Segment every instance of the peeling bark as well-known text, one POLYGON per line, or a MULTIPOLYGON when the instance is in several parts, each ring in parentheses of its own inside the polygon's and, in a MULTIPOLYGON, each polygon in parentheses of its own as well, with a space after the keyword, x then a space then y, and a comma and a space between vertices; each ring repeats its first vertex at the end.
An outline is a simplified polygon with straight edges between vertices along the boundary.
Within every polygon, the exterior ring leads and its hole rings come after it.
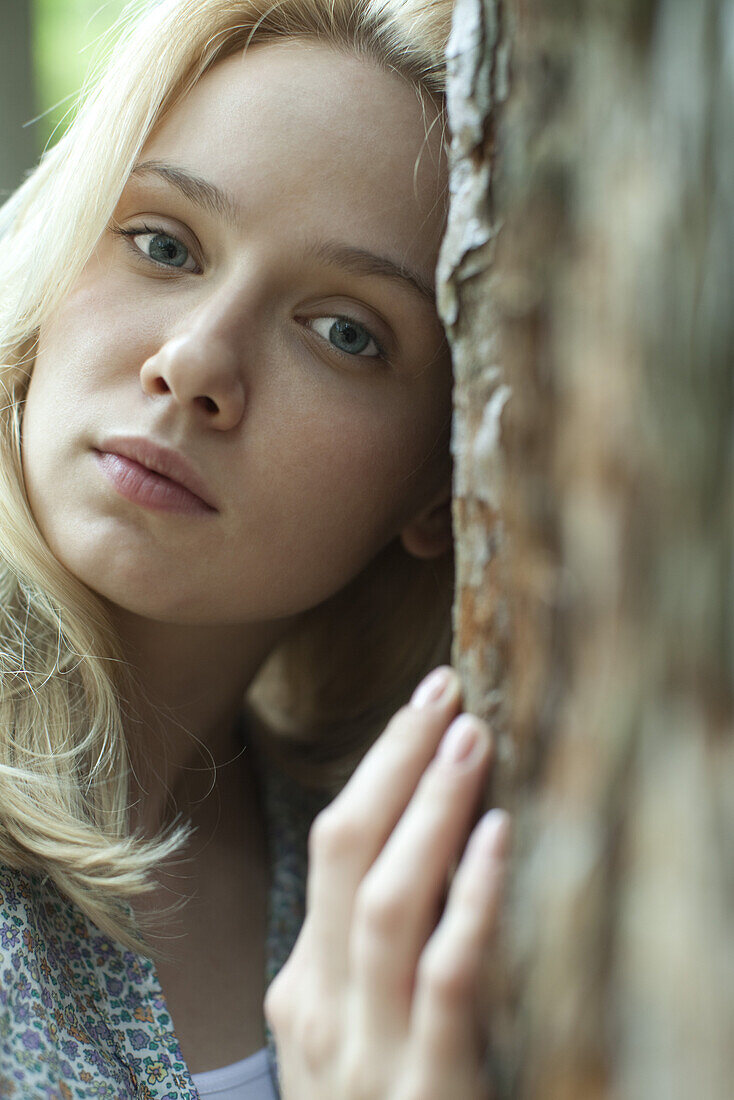
POLYGON ((491 1067, 498 1097, 586 1100, 623 1097, 668 1100, 729 1097, 734 1073, 734 609, 734 318, 731 277, 734 247, 734 0, 623 0, 583 5, 569 0, 457 0, 450 46, 451 212, 439 264, 439 309, 451 344, 455 371, 454 512, 457 572, 454 659, 466 686, 466 706, 490 720, 499 744, 486 805, 503 805, 513 816, 513 853, 497 953, 487 968, 485 1003, 491 1067))

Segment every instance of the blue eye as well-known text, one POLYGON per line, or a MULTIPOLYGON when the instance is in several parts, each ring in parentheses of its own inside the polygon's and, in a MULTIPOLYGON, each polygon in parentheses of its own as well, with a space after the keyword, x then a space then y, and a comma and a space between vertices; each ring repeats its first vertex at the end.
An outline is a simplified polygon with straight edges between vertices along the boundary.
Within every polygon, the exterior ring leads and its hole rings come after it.
POLYGON ((309 323, 314 327, 319 323, 323 325, 323 332, 316 332, 329 342, 338 341, 333 345, 337 351, 352 358, 386 358, 384 350, 369 330, 363 325, 350 317, 342 315, 320 317, 309 323), (375 349, 370 355, 360 355, 370 344, 375 349))
MULTIPOLYGON (((161 266, 167 267, 182 268, 190 256, 189 250, 179 239, 162 229, 145 225, 141 227, 132 227, 128 229, 113 228, 113 232, 128 240, 131 248, 139 255, 161 266), (147 238, 147 245, 140 246, 135 242, 137 238, 147 238)), ((184 270, 192 271, 190 267, 184 270)))
POLYGON ((169 262, 174 266, 181 267, 188 257, 188 251, 182 243, 171 237, 160 234, 149 234, 150 239, 149 243, 150 247, 148 253, 150 258, 163 263, 169 262))

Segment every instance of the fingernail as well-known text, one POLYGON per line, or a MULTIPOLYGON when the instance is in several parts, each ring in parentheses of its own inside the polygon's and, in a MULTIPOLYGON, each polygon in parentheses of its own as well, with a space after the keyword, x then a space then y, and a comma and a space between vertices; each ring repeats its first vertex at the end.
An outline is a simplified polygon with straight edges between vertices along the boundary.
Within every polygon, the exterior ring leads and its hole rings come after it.
POLYGON ((441 740, 437 753, 437 759, 451 763, 459 763, 468 757, 478 741, 480 732, 476 719, 468 714, 462 714, 453 721, 441 740))
POLYGON ((443 666, 432 671, 418 686, 411 697, 410 704, 415 707, 420 708, 437 701, 449 684, 455 674, 449 666, 443 666))
POLYGON ((477 827, 477 837, 482 849, 489 858, 505 858, 508 852, 511 829, 510 816, 506 811, 500 808, 493 808, 483 815, 477 827))

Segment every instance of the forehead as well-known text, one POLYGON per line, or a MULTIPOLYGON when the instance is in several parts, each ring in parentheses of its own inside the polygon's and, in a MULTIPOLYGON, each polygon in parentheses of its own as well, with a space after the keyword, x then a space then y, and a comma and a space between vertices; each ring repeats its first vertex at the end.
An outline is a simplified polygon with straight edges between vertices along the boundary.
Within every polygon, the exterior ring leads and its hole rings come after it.
POLYGON ((293 39, 251 44, 245 54, 239 52, 214 65, 159 124, 138 159, 166 160, 191 170, 229 192, 237 202, 243 227, 279 223, 284 231, 304 226, 304 222, 328 235, 363 236, 367 246, 378 238, 426 267, 430 282, 445 221, 447 194, 447 166, 441 143, 442 122, 435 104, 424 94, 422 103, 414 87, 393 72, 384 71, 372 59, 353 55, 311 40, 293 39))

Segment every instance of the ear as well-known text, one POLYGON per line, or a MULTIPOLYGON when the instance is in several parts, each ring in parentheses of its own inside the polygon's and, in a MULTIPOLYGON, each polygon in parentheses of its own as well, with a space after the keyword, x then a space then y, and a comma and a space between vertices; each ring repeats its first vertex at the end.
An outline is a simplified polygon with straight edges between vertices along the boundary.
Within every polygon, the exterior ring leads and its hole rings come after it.
POLYGON ((451 489, 442 491, 441 495, 414 517, 400 532, 400 540, 408 553, 418 558, 429 559, 440 556, 450 548, 452 541, 451 489))

